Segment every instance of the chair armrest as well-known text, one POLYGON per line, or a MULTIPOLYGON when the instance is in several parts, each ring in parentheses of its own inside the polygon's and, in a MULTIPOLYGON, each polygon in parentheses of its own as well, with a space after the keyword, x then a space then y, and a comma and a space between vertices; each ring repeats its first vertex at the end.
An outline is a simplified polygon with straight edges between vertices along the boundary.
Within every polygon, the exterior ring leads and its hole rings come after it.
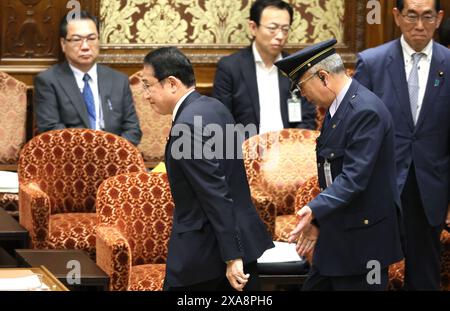
POLYGON ((20 184, 19 191, 19 214, 20 224, 28 230, 31 238, 31 246, 35 248, 47 248, 49 232, 49 220, 51 211, 50 204, 50 198, 36 183, 30 182, 31 183, 20 184))
POLYGON ((275 223, 277 214, 275 205, 269 196, 260 191, 255 189, 251 189, 251 193, 252 201, 255 206, 257 211, 265 225, 266 225, 267 229, 272 236, 272 239, 275 235, 275 223))
POLYGON ((98 225, 96 228, 96 259, 97 265, 109 275, 110 279, 110 290, 119 291, 127 291, 130 278, 131 264, 131 249, 127 240, 116 228, 104 225, 98 225))

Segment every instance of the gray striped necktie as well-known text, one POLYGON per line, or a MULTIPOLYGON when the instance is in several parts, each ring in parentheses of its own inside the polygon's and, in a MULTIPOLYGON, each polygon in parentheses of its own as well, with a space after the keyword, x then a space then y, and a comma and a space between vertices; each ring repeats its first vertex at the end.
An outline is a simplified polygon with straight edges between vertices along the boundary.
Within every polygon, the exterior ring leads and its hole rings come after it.
POLYGON ((418 105, 419 89, 419 80, 418 67, 421 57, 425 55, 422 53, 414 53, 412 56, 413 65, 408 79, 408 86, 410 102, 411 111, 413 119, 414 124, 416 124, 417 120, 418 105))

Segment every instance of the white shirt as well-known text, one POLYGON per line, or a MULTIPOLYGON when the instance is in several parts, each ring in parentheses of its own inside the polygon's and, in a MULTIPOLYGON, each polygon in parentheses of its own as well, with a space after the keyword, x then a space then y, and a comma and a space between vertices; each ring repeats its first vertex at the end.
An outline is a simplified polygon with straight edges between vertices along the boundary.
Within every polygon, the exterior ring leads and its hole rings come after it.
MULTIPOLYGON (((429 74, 432 56, 433 48, 432 50, 433 40, 430 40, 429 44, 420 52, 425 54, 426 56, 422 56, 419 62, 418 68, 419 80, 418 108, 415 121, 416 123, 422 106, 429 74)), ((417 52, 412 48, 409 45, 406 41, 402 35, 400 40, 403 52, 405 64, 406 79, 408 80, 410 73, 412 69, 413 63, 412 55, 417 52)))
MULTIPOLYGON (((252 46, 255 61, 260 110, 260 119, 259 134, 267 132, 280 130, 284 128, 281 115, 280 106, 280 99, 278 75, 278 71, 277 67, 273 65, 269 68, 266 67, 256 47, 254 42, 252 46)), ((276 60, 282 59, 281 53, 276 60)))
MULTIPOLYGON (((89 84, 94 98, 94 102, 96 114, 96 130, 103 129, 104 125, 103 115, 101 107, 101 99, 99 95, 98 81, 97 68, 97 64, 92 65, 94 66, 86 73, 90 76, 89 84)), ((83 93, 84 85, 83 76, 84 78, 85 73, 80 70, 69 64, 81 93, 83 93)))
POLYGON ((183 102, 191 93, 195 91, 195 89, 193 89, 189 91, 179 99, 174 108, 172 115, 172 121, 175 121, 175 118, 177 113, 179 109, 179 108, 183 102))
POLYGON ((329 109, 331 118, 332 118, 338 109, 350 87, 352 82, 352 79, 349 79, 349 80, 344 86, 337 96, 337 97, 332 103, 329 109))

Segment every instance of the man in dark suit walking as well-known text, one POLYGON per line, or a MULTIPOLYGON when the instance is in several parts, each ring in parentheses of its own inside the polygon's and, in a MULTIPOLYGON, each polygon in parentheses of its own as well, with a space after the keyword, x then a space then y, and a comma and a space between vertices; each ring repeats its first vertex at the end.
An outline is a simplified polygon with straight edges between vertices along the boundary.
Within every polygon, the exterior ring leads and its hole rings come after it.
POLYGON ((218 62, 212 95, 227 106, 232 113, 236 123, 245 126, 252 126, 253 134, 280 130, 284 128, 299 128, 316 129, 315 118, 316 114, 314 106, 306 102, 304 98, 290 93, 290 80, 278 72, 277 68, 273 65, 275 61, 287 56, 282 50, 286 43, 293 17, 293 8, 287 3, 280 0, 257 0, 251 5, 249 27, 254 39, 252 45, 232 55, 223 58, 218 62))
POLYGON ((297 242, 298 253, 303 255, 315 246, 311 270, 309 275, 303 286, 303 290, 385 290, 387 286, 389 265, 402 259, 399 224, 400 200, 395 181, 394 140, 393 124, 389 113, 379 98, 357 82, 346 75, 342 60, 333 47, 337 40, 332 39, 312 46, 275 63, 296 85, 309 102, 327 109, 327 113, 316 148, 319 183, 321 190, 320 194, 297 213, 300 219, 298 225, 291 234, 289 242, 297 242))
POLYGON ((235 133, 228 131, 227 127, 234 127, 234 119, 225 106, 216 99, 200 95, 195 89, 195 79, 191 63, 177 48, 169 47, 151 51, 144 60, 143 80, 147 98, 155 111, 161 114, 172 114, 173 123, 165 154, 165 161, 170 185, 175 205, 173 225, 169 246, 166 268, 165 290, 230 290, 230 285, 237 290, 259 290, 256 261, 265 250, 273 246, 270 236, 252 204, 244 166, 242 158, 237 157, 242 141, 234 141, 235 133))
POLYGON ((372 49, 366 50, 359 55, 356 71, 354 78, 371 90, 381 98, 392 116, 395 126, 395 157, 397 165, 397 182, 401 195, 406 237, 405 272, 405 289, 414 290, 438 290, 440 286, 440 235, 445 221, 450 222, 449 206, 450 118, 450 85, 448 81, 450 74, 450 50, 432 41, 434 33, 441 23, 443 15, 438 0, 407 0, 398 2, 393 10, 394 18, 402 33, 401 38, 372 49))
POLYGON ((81 11, 78 19, 66 15, 60 22, 60 39, 62 49, 65 55, 66 61, 61 64, 57 64, 37 76, 34 81, 35 89, 35 98, 36 120, 39 132, 67 128, 88 128, 107 131, 126 138, 135 145, 139 144, 142 135, 137 117, 127 76, 102 65, 96 63, 99 52, 99 32, 97 19, 85 11, 81 11))

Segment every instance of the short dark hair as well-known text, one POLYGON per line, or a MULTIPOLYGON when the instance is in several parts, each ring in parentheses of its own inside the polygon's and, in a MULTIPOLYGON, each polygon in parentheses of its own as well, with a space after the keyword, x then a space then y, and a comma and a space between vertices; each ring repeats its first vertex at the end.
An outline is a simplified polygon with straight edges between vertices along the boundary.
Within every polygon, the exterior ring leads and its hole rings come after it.
MULTIPOLYGON (((403 11, 404 7, 404 0, 396 0, 396 7, 399 11, 403 11)), ((436 12, 439 12, 441 9, 440 0, 434 0, 435 2, 435 6, 436 12)))
POLYGON ((440 39, 440 43, 445 46, 450 46, 450 17, 448 17, 441 25, 440 29, 439 30, 440 39))
POLYGON ((290 24, 292 24, 293 20, 293 9, 289 3, 279 0, 256 0, 252 5, 250 11, 250 20, 254 22, 259 26, 260 25, 260 21, 263 10, 268 7, 274 7, 281 10, 287 10, 290 16, 290 24))
MULTIPOLYGON (((69 12, 61 19, 59 28, 59 32, 60 38, 66 38, 67 34, 67 31, 68 19, 74 19, 77 17, 74 12, 69 12)), ((99 34, 99 23, 97 18, 86 11, 80 11, 79 18, 79 20, 92 20, 96 26, 97 31, 99 34)))
POLYGON ((163 47, 152 51, 147 54, 144 59, 144 65, 152 66, 155 78, 160 81, 170 76, 173 76, 180 80, 187 88, 195 85, 195 77, 192 65, 188 58, 176 47, 163 47))

